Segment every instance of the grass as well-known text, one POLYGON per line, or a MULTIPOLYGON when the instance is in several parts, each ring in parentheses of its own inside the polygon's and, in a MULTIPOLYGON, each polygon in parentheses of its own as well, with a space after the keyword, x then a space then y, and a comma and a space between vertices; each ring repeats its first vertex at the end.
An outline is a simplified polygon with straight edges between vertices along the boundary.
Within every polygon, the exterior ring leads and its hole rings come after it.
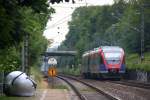
POLYGON ((31 76, 33 76, 34 80, 39 83, 40 82, 42 81, 42 75, 39 68, 35 67, 31 67, 31 76))
POLYGON ((54 89, 65 89, 69 90, 67 86, 65 85, 56 85, 55 84, 54 89))
POLYGON ((86 89, 81 89, 81 91, 87 92, 91 92, 95 91, 95 90, 88 88, 86 89))
MULTIPOLYGON (((47 86, 46 82, 44 82, 43 76, 40 70, 40 68, 36 67, 32 67, 31 70, 31 78, 32 76, 35 81, 36 81, 37 85, 37 89, 42 89, 40 88, 44 89, 43 88, 45 89, 49 87, 47 86)), ((46 80, 46 79, 45 78, 45 80, 46 80)))
POLYGON ((80 74, 80 68, 78 67, 74 67, 76 68, 66 68, 60 69, 62 73, 72 75, 79 76, 80 74))
POLYGON ((144 59, 141 63, 140 58, 141 57, 137 54, 130 54, 129 56, 129 53, 126 57, 126 63, 127 69, 132 70, 139 70, 146 71, 150 71, 150 53, 148 52, 144 54, 144 59))

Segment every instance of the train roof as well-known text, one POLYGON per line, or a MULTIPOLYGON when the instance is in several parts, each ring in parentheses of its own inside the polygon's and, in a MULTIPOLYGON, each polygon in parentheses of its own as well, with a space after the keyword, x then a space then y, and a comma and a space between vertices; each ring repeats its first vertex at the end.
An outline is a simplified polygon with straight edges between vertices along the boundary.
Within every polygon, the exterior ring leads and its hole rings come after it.
POLYGON ((117 46, 101 46, 97 48, 95 48, 92 50, 84 52, 85 53, 81 56, 84 57, 94 53, 97 53, 100 49, 104 52, 113 52, 111 51, 116 52, 123 52, 123 49, 121 47, 117 46))
POLYGON ((100 49, 96 49, 92 50, 84 52, 84 55, 83 53, 82 57, 87 56, 90 54, 93 54, 98 52, 99 50, 100 49))
POLYGON ((123 50, 121 47, 117 46, 102 46, 101 48, 103 52, 113 52, 111 51, 116 52, 122 52, 123 50))

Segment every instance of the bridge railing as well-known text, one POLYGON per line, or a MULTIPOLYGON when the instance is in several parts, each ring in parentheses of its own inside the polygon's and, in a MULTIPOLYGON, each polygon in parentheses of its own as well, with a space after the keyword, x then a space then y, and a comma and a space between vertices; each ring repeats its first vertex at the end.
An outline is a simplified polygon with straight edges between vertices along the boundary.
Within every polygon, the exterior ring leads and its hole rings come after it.
POLYGON ((41 55, 50 56, 75 56, 77 53, 77 51, 51 51, 49 52, 45 52, 41 55))

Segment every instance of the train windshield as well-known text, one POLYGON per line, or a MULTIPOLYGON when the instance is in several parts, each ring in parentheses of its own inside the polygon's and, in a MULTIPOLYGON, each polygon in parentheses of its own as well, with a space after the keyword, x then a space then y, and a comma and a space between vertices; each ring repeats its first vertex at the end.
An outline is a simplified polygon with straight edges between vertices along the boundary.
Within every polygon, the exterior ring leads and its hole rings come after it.
POLYGON ((106 60, 108 64, 119 64, 121 60, 121 53, 119 52, 105 52, 104 55, 106 60))

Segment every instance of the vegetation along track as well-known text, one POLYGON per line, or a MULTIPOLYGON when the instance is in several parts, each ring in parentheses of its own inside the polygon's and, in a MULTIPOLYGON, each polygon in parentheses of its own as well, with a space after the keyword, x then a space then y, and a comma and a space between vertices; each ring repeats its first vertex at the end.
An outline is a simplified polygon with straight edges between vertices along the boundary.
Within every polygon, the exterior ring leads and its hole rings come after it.
POLYGON ((95 100, 118 100, 118 99, 109 94, 104 91, 99 89, 100 88, 95 87, 92 85, 81 80, 79 80, 75 78, 63 76, 56 76, 59 78, 63 80, 68 83, 75 92, 79 97, 81 100, 92 100, 90 99, 95 100), (94 90, 94 91, 90 92, 92 91, 91 90, 89 91, 90 93, 88 93, 88 96, 86 93, 82 93, 79 89, 81 89, 83 87, 81 85, 81 88, 80 88, 79 84, 76 83, 77 84, 73 84, 76 82, 75 81, 91 89, 94 90), (94 93, 94 92, 95 90, 96 93, 94 93))
POLYGON ((121 80, 123 81, 107 81, 109 82, 117 84, 125 85, 135 87, 147 89, 150 89, 150 83, 144 83, 131 81, 121 80))

